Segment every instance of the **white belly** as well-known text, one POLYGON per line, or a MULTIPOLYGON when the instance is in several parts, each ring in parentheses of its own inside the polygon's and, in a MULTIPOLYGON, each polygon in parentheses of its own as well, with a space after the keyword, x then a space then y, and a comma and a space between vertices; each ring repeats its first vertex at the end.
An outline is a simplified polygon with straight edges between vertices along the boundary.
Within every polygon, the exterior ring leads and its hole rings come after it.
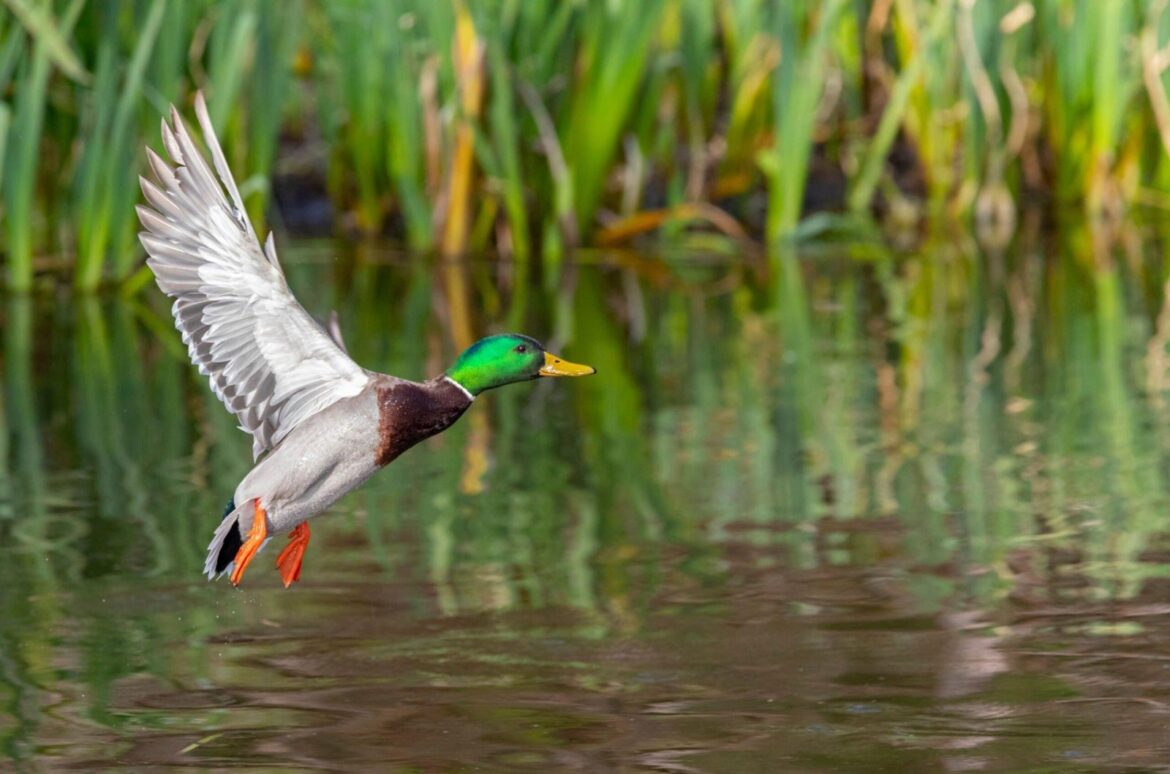
MULTIPOLYGON (((328 508, 345 494, 363 483, 379 468, 374 461, 378 437, 376 416, 372 395, 359 395, 333 405, 294 430, 282 443, 251 470, 235 490, 235 503, 240 505, 254 498, 259 499, 267 514, 269 534, 281 534, 328 508)), ((251 526, 252 511, 246 509, 240 520, 240 528, 246 534, 251 526)))

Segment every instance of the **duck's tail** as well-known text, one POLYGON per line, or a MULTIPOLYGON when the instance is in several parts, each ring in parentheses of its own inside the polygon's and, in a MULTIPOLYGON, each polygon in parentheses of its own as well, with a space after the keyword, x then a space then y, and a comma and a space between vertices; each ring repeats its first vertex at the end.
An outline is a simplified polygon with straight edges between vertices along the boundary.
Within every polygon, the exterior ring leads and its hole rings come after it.
MULTIPOLYGON (((227 505, 221 522, 217 528, 209 545, 204 571, 209 580, 214 580, 232 569, 236 555, 243 543, 238 517, 244 512, 244 507, 237 507, 233 499, 227 505)), ((250 500, 244 505, 252 505, 250 500)))

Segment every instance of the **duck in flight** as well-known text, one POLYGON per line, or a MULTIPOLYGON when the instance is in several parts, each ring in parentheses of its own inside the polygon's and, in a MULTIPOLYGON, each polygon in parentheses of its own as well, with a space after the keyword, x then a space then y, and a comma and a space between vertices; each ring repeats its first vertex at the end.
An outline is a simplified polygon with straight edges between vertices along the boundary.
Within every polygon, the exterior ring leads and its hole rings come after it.
POLYGON ((370 371, 357 365, 293 297, 280 266, 271 232, 261 248, 213 129, 202 94, 195 95, 195 110, 215 172, 197 149, 175 107, 162 123, 162 139, 171 164, 147 147, 149 165, 154 179, 139 178, 146 203, 136 208, 144 229, 139 236, 160 289, 175 300, 171 311, 192 360, 209 380, 213 391, 252 436, 255 465, 239 484, 209 545, 204 570, 210 580, 227 573, 237 587, 252 559, 271 537, 289 534, 289 542, 276 559, 285 587, 298 580, 310 536, 309 521, 412 446, 452 425, 484 390, 542 377, 579 376, 596 373, 592 367, 571 363, 545 351, 537 340, 518 334, 491 335, 469 346, 445 373, 421 383, 370 371))

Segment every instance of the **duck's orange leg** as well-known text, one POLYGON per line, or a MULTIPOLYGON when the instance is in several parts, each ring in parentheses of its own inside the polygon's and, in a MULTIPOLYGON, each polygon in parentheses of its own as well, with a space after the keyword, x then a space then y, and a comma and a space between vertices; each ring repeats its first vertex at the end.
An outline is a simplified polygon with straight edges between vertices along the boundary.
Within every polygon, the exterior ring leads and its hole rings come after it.
POLYGON ((249 534, 237 553, 234 562, 234 567, 230 577, 231 582, 234 586, 238 586, 248 565, 267 537, 267 530, 266 513, 258 498, 255 501, 255 509, 253 521, 249 534))
POLYGON ((290 533, 290 540, 288 544, 279 555, 276 562, 286 588, 299 579, 304 554, 310 539, 310 530, 307 522, 303 522, 294 528, 290 533))

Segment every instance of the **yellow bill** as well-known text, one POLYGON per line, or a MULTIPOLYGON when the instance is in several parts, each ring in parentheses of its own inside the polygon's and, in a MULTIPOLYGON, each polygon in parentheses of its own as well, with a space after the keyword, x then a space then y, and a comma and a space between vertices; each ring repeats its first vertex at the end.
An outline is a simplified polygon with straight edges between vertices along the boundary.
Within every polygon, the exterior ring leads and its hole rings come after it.
POLYGON ((592 375, 596 373, 596 369, 590 366, 573 363, 546 352, 544 365, 539 370, 540 376, 555 377, 592 375))

